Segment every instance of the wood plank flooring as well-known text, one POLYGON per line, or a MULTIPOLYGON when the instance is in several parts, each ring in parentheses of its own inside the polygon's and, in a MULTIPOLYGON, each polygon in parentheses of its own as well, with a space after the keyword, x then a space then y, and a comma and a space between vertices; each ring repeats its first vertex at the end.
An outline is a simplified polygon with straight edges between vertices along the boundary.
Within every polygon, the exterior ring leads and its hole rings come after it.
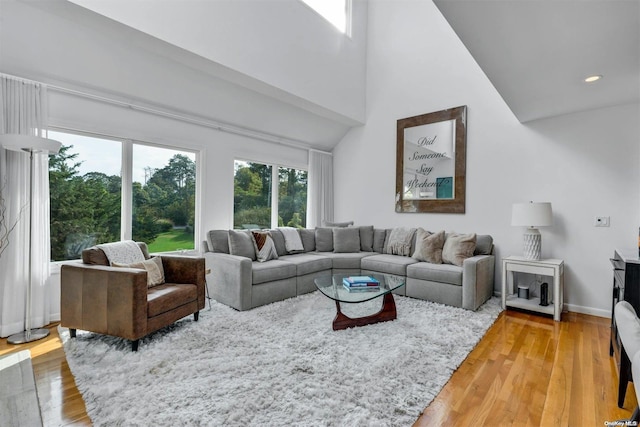
MULTIPOLYGON (((631 383, 628 389, 624 409, 617 408, 617 375, 613 360, 609 355, 609 319, 565 312, 562 323, 532 314, 509 311, 502 314, 432 403, 413 426, 566 426, 583 425, 602 426, 604 422, 628 418, 636 405, 636 397, 631 383)), ((55 325, 51 325, 51 336, 43 340, 23 345, 8 345, 5 339, 0 340, 0 355, 25 349, 30 349, 45 426, 91 425, 83 401, 70 372, 55 325)))

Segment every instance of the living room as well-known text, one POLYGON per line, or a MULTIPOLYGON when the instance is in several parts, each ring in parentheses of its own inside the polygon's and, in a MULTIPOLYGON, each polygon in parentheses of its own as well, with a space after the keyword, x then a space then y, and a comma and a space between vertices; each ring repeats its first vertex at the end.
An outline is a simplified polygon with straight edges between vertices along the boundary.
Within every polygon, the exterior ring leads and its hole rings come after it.
MULTIPOLYGON (((622 102, 590 106, 590 94, 617 83, 616 64, 596 46, 591 67, 574 76, 562 75, 563 69, 538 69, 541 82, 572 78, 585 108, 562 110, 565 95, 540 91, 540 98, 530 98, 530 105, 509 104, 519 87, 501 93, 491 79, 497 72, 476 60, 443 14, 449 1, 353 1, 350 39, 334 30, 298 0, 271 2, 217 2, 188 9, 173 1, 153 9, 141 2, 125 9, 118 2, 84 1, 0 1, 0 73, 49 84, 49 125, 53 130, 86 132, 187 149, 197 153, 198 193, 195 232, 197 246, 208 230, 233 228, 234 161, 240 159, 307 169, 310 149, 333 155, 333 219, 383 227, 420 227, 493 235, 496 259, 522 254, 522 229, 511 225, 512 204, 531 200, 553 203, 553 226, 542 228, 542 257, 564 259, 565 310, 610 319, 612 270, 609 260, 616 248, 634 248, 637 242, 640 184, 637 162, 640 158, 638 85, 620 89, 629 96, 622 102), (467 105, 466 210, 464 214, 401 214, 395 212, 396 120, 463 105, 467 105), (590 86, 581 80, 592 73, 603 74, 603 80, 590 86), (594 227, 594 217, 609 216, 610 227, 594 227), (171 26, 171 15, 182 17, 171 26), (150 110, 176 114, 160 116, 150 110)), ((59 267, 52 265, 51 320, 59 319, 59 267)), ((507 35, 525 24, 496 14, 488 26, 500 26, 507 35)), ((638 28, 621 27, 619 38, 638 48, 638 28)), ((495 295, 501 292, 500 262, 496 262, 495 295)), ((540 82, 523 80, 517 86, 539 86, 540 82)), ((637 63, 638 50, 624 53, 637 63)), ((560 17, 548 26, 555 28, 565 24, 560 17)), ((533 69, 539 52, 531 51, 533 69)), ((565 21, 568 29, 580 21, 565 21)), ((589 10, 596 17, 601 9, 589 10)))

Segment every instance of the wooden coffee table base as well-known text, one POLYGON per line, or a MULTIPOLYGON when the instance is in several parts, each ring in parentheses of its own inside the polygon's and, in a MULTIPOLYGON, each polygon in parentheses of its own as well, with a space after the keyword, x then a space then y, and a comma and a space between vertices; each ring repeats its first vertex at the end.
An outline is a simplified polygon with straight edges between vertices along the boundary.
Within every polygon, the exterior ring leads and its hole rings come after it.
POLYGON ((383 296, 383 304, 381 310, 377 313, 372 315, 356 318, 351 318, 342 313, 340 307, 340 301, 335 301, 337 312, 336 316, 333 322, 333 330, 342 330, 347 328, 372 324, 380 322, 393 320, 397 318, 397 315, 395 303, 392 293, 388 293, 383 296))

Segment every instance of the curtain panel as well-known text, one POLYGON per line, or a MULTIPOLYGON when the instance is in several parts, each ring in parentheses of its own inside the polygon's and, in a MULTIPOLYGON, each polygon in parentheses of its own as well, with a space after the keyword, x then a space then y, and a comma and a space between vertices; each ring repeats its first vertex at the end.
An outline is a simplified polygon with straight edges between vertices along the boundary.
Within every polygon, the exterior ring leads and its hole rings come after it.
MULTIPOLYGON (((34 154, 33 183, 34 205, 30 206, 29 194, 30 178, 30 154, 0 149, 0 336, 5 337, 25 330, 26 298, 29 276, 29 259, 31 259, 32 293, 32 314, 31 325, 35 328, 49 324, 51 320, 50 291, 47 281, 50 275, 50 231, 48 154, 34 154), (29 255, 29 220, 31 215, 32 221, 31 227, 32 253, 29 255)), ((42 84, 0 75, 0 133, 24 134, 46 137, 47 121, 47 100, 46 87, 42 84)))
POLYGON ((309 157, 308 186, 308 197, 307 218, 306 223, 308 228, 314 228, 322 225, 322 221, 333 221, 334 210, 333 175, 333 158, 331 154, 313 150, 309 150, 309 157))

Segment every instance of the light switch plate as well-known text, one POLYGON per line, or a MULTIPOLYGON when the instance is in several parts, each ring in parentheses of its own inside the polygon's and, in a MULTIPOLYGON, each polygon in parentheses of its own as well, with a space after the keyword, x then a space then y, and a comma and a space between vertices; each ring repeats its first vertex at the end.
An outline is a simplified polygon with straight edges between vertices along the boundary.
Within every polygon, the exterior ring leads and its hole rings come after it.
POLYGON ((609 227, 610 225, 610 217, 608 216, 597 216, 596 218, 595 216, 595 221, 594 225, 597 227, 609 227))

